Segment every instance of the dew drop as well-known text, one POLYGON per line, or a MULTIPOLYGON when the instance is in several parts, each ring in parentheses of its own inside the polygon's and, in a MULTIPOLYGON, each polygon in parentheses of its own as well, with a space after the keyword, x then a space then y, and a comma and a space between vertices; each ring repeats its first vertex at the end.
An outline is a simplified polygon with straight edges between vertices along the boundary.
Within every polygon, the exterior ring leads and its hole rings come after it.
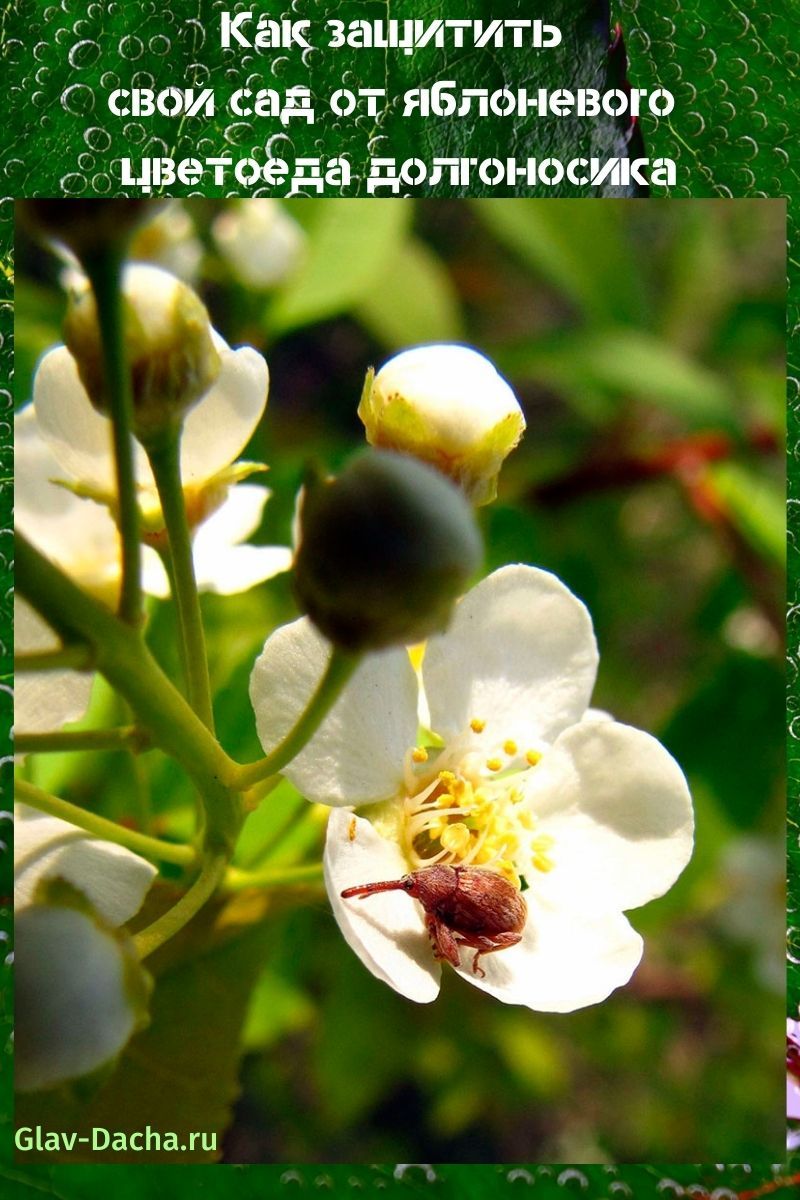
POLYGON ((557 1180, 558 1185, 564 1187, 570 1187, 576 1190, 583 1190, 587 1189, 589 1185, 589 1181, 586 1175, 575 1168, 567 1168, 558 1175, 557 1180))
POLYGON ((285 1186, 301 1187, 305 1186, 305 1180, 302 1174, 296 1170, 290 1170, 283 1173, 280 1177, 280 1183, 285 1186))
POLYGON ((63 192, 68 195, 78 195, 82 193, 86 190, 87 182, 85 176, 77 172, 72 172, 62 177, 60 181, 60 187, 63 192))
POLYGON ((100 58, 101 50, 99 44, 91 39, 85 39, 74 44, 68 53, 68 60, 71 66, 78 70, 85 69, 93 65, 100 58))
POLYGON ((397 1164, 394 1169, 393 1174, 394 1179, 399 1180, 418 1181, 423 1179, 427 1182, 435 1182, 437 1178, 436 1172, 431 1164, 397 1164))
POLYGON ((93 111, 95 104, 95 96, 91 87, 82 83, 77 83, 66 88, 61 95, 61 104, 65 111, 76 116, 84 116, 93 111))
POLYGON ((130 61, 134 61, 140 58, 144 52, 144 44, 140 38, 135 35, 129 34, 120 39, 118 50, 121 56, 130 61))
POLYGON ((106 151, 110 148, 112 140, 110 134, 103 128, 96 126, 91 126, 86 129, 83 136, 86 143, 91 149, 97 152, 102 152, 106 151))

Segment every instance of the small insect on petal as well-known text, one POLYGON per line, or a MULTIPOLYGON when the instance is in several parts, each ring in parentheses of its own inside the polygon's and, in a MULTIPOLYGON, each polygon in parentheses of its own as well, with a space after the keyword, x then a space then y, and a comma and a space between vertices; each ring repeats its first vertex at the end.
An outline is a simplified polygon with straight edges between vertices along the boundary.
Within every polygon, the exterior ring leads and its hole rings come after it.
POLYGON ((481 956, 511 947, 520 941, 527 917, 527 906, 520 892, 502 875, 488 869, 437 865, 420 869, 399 879, 354 886, 341 891, 341 898, 366 898, 377 893, 392 890, 403 890, 421 903, 426 915, 426 927, 432 942, 434 957, 448 961, 455 967, 460 967, 460 946, 476 950, 472 964, 473 974, 485 975, 478 965, 481 956))

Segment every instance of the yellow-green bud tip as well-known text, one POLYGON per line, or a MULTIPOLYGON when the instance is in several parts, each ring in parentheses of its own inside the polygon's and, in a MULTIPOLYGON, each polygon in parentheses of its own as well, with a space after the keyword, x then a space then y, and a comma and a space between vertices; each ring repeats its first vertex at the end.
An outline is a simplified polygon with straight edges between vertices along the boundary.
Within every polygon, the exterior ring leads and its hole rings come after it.
POLYGON ((496 496, 497 478, 504 459, 518 443, 525 429, 525 419, 513 391, 487 358, 469 347, 447 343, 416 347, 392 357, 372 379, 368 374, 358 411, 365 426, 367 439, 372 445, 408 453, 432 465, 455 481, 474 504, 485 504, 496 496))

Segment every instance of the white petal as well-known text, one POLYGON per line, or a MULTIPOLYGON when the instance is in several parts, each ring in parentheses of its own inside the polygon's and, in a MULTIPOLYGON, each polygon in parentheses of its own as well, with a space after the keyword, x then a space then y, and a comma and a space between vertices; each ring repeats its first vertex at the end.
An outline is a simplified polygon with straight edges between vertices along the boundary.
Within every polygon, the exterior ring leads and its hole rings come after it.
POLYGON ((422 1003, 430 1002, 438 996, 441 968, 433 956, 420 905, 404 893, 392 891, 368 897, 342 900, 340 892, 351 886, 397 879, 409 871, 398 845, 379 836, 369 821, 342 810, 333 810, 329 819, 324 859, 325 882, 334 914, 345 939, 371 973, 409 999, 422 1003))
MULTIPOLYGON (((181 466, 184 485, 201 485, 230 464, 249 441, 267 404, 268 372, 264 358, 249 346, 233 351, 213 329, 212 337, 221 359, 221 372, 209 392, 187 413, 181 444, 181 466)), ((103 491, 114 493, 115 483, 110 421, 95 411, 80 381, 75 361, 64 346, 48 351, 39 364, 34 379, 34 404, 38 425, 65 474, 103 491)), ((145 491, 153 495, 155 486, 144 450, 135 443, 135 477, 145 491)))
POLYGON ((304 247, 305 238, 301 228, 276 201, 268 199, 257 199, 232 203, 215 220, 212 226, 212 234, 222 254, 243 282, 253 288, 271 288, 280 282, 296 268, 304 247))
POLYGON ((147 595, 163 599, 167 598, 170 594, 170 586, 168 577, 162 561, 157 552, 152 547, 142 546, 142 588, 147 595))
POLYGON ((481 957, 478 966, 485 971, 485 979, 472 972, 473 953, 465 946, 461 951, 462 966, 458 972, 471 983, 507 1003, 523 1005, 536 1011, 568 1012, 603 1001, 614 989, 627 983, 640 961, 643 948, 642 940, 621 914, 597 914, 552 909, 536 901, 529 890, 526 894, 529 913, 522 940, 518 945, 481 957))
POLYGON ((67 880, 83 893, 101 915, 113 926, 122 925, 137 913, 157 873, 153 865, 126 848, 97 838, 56 817, 42 816, 31 820, 29 808, 19 805, 16 813, 14 858, 15 862, 14 896, 17 911, 34 901, 39 882, 45 878, 59 877, 67 880))
POLYGON ((241 543, 253 533, 260 523, 266 502, 270 495, 269 489, 253 484, 240 483, 231 488, 222 504, 198 527, 194 537, 193 546, 196 556, 198 551, 211 552, 241 543))
POLYGON ((184 485, 203 483, 229 465, 246 445, 256 428, 266 406, 269 379, 266 361, 258 352, 248 346, 233 351, 216 332, 212 331, 213 339, 221 360, 220 374, 211 389, 188 413, 185 421, 181 445, 181 466, 184 485))
POLYGON ((139 1004, 130 989, 130 966, 114 936, 97 925, 90 915, 69 907, 33 906, 20 913, 15 921, 16 969, 15 1083, 20 1092, 47 1088, 98 1069, 121 1051, 140 1022, 139 1004))
POLYGON ((462 454, 473 449, 502 422, 512 420, 509 438, 518 437, 518 426, 524 429, 525 424, 519 404, 509 384, 499 374, 489 359, 471 347, 458 344, 433 344, 414 347, 392 357, 376 374, 364 418, 369 427, 376 424, 378 433, 383 419, 391 417, 393 404, 400 398, 410 404, 418 421, 422 423, 430 441, 452 455, 462 454))
MULTIPOLYGON (((33 385, 33 401, 39 428, 63 470, 59 473, 109 493, 115 492, 115 476, 112 449, 110 421, 94 409, 80 381, 75 361, 65 346, 59 346, 44 355, 35 373, 33 385)), ((152 476, 143 449, 136 443, 136 478, 153 488, 152 476)))
MULTIPOLYGON (((18 673, 15 680, 14 699, 15 729, 17 733, 35 733, 58 729, 67 722, 78 720, 88 708, 94 675, 67 670, 56 670, 46 672, 18 673)), ((61 643, 53 630, 21 596, 14 595, 14 634, 16 651, 21 654, 56 650, 61 643)))
POLYGON ((555 866, 547 874, 533 873, 528 882, 546 902, 594 913, 635 908, 664 893, 674 882, 692 855, 693 819, 690 793, 678 764, 655 738, 637 729, 610 721, 587 721, 564 733, 535 769, 527 774, 526 795, 538 820, 536 831, 553 836, 554 846, 548 853, 555 866))
POLYGON ((195 553, 194 560, 198 588, 203 591, 224 595, 237 594, 290 569, 292 564, 292 551, 285 547, 243 545, 218 551, 215 555, 195 553))
MULTIPOLYGON (((386 799, 396 794, 402 785, 404 752, 415 743, 417 687, 413 669, 405 649, 392 649, 365 657, 315 736, 283 772, 309 800, 331 805, 356 805, 386 799)), ((305 617, 276 630, 267 641, 251 675, 250 691, 259 737, 266 754, 275 748, 295 725, 316 689, 331 653, 330 645, 305 617)))
POLYGON ((510 739, 517 741, 522 750, 551 742, 559 732, 579 720, 587 707, 595 679, 598 655, 590 617, 584 605, 553 574, 520 564, 499 569, 473 588, 457 607, 449 630, 429 640, 422 669, 433 729, 447 741, 464 732, 475 717, 486 723, 484 732, 475 738, 475 746, 488 748, 510 739))
POLYGON ((270 491, 257 485, 239 484, 231 489, 223 504, 197 529, 193 544, 195 574, 199 589, 225 595, 236 594, 289 569, 293 555, 289 547, 238 545, 258 527, 270 491))

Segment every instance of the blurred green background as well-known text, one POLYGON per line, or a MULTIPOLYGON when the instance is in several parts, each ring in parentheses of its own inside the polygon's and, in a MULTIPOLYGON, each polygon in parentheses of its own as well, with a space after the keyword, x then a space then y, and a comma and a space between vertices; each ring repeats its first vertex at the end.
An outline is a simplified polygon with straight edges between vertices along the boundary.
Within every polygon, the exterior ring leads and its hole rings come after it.
MULTIPOLYGON (((365 371, 401 348, 424 341, 463 340, 489 355, 514 386, 526 413, 528 432, 501 475, 499 500, 481 511, 488 569, 519 560, 555 571, 589 605, 602 653, 595 704, 664 740, 690 778, 698 825, 695 857, 671 893, 631 919, 646 939, 645 959, 630 985, 601 1006, 565 1016, 502 1006, 445 971, 441 998, 431 1006, 413 1006, 370 976, 342 941, 322 890, 247 899, 161 961, 153 1027, 136 1041, 116 1077, 81 1110, 88 1116, 120 1106, 168 1129, 170 1111, 191 1112, 193 1129, 227 1122, 226 1103, 237 1095, 224 1151, 228 1162, 678 1162, 779 1160, 784 1136, 784 694, 783 690, 785 207, 781 201, 402 201, 295 200, 281 206, 304 229, 304 256, 282 282, 266 291, 245 286, 216 248, 209 231, 221 202, 184 201, 204 250, 197 286, 225 338, 258 346, 269 359, 271 382, 268 410, 247 456, 265 459, 274 493, 256 541, 288 543, 295 495, 309 456, 334 468, 364 442, 356 410, 365 371)), ((296 615, 285 576, 235 598, 203 597, 219 730, 225 748, 244 760, 260 754, 246 688, 252 663, 270 629, 296 615)), ((47 756, 28 767, 41 785, 117 818, 139 820, 142 787, 150 791, 157 832, 184 834, 192 817, 191 791, 176 768, 148 754, 135 773, 112 754, 47 756)), ((55 259, 19 236, 16 283, 16 399, 26 403, 37 358, 58 336, 64 304, 55 259)), ((239 851, 241 865, 302 862, 318 857, 325 818, 284 783, 249 820, 239 851)), ((149 636, 160 657, 178 674, 172 614, 153 604, 149 636)), ((86 725, 114 719, 116 700, 98 685, 86 725)), ((22 1110, 47 1116, 49 1099, 22 1110)))

